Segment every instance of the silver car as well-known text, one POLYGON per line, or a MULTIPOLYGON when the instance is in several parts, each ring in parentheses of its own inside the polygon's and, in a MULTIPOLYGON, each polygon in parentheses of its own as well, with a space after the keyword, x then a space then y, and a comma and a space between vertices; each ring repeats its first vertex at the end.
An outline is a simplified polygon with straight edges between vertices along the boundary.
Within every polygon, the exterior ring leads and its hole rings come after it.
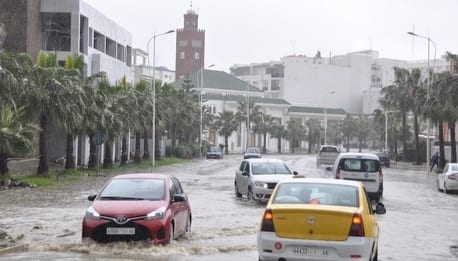
POLYGON ((235 190, 235 196, 240 199, 244 195, 246 195, 248 199, 260 202, 267 202, 278 181, 289 178, 298 173, 291 170, 284 161, 279 159, 265 158, 252 158, 242 160, 240 165, 235 174, 234 186, 235 190))
POLYGON ((453 190, 458 192, 458 163, 448 163, 441 174, 437 175, 437 187, 439 191, 443 191, 444 193, 448 193, 453 190))

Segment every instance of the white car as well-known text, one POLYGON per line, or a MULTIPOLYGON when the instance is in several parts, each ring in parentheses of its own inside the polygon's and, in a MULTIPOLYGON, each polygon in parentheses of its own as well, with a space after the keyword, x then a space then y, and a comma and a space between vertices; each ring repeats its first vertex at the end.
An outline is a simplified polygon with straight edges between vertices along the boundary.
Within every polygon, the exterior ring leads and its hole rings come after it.
POLYGON ((441 174, 437 175, 437 187, 439 191, 443 191, 444 193, 448 193, 453 190, 458 191, 458 163, 448 163, 441 174))
POLYGON ((363 183, 371 200, 379 202, 383 195, 383 176, 382 169, 380 166, 380 161, 378 156, 370 153, 355 153, 349 152, 347 153, 340 153, 335 161, 334 165, 331 170, 335 178, 339 179, 359 181, 363 183))
POLYGON ((253 158, 242 160, 238 169, 236 170, 234 182, 235 194, 236 198, 242 198, 243 195, 246 195, 248 199, 260 202, 267 202, 278 181, 284 179, 289 178, 298 173, 291 170, 284 161, 279 159, 265 158, 253 158))

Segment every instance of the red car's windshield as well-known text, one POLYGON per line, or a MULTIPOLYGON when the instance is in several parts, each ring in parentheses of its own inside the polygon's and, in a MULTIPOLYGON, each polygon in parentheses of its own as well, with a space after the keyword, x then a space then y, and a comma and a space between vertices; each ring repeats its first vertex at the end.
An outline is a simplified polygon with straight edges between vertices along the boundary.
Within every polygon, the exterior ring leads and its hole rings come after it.
POLYGON ((138 178, 126 179, 113 179, 104 189, 101 193, 99 199, 106 200, 160 200, 164 199, 165 193, 165 187, 163 179, 146 179, 138 178))

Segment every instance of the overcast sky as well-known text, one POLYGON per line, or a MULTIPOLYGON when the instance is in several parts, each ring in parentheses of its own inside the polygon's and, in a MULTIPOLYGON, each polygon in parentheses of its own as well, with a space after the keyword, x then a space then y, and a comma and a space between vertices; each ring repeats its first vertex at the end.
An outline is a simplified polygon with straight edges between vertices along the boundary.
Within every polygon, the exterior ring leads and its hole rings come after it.
MULTIPOLYGON (((379 51, 380 57, 408 60, 427 60, 428 40, 410 36, 406 33, 413 30, 418 34, 430 37, 436 44, 438 58, 446 52, 458 53, 458 37, 457 24, 458 0, 193 0, 192 7, 199 15, 199 28, 206 31, 206 65, 215 64, 215 69, 229 72, 230 65, 274 61, 291 54, 302 54, 308 56, 314 56, 318 49, 323 56, 347 54, 345 53, 370 49, 379 51)), ((152 35, 162 33, 172 29, 183 28, 183 16, 190 7, 190 0, 84 0, 133 34, 133 47, 146 50, 147 41, 152 35)), ((175 70, 175 48, 176 34, 156 37, 156 65, 162 65, 175 70)), ((434 48, 431 43, 431 60, 434 55, 434 48)))

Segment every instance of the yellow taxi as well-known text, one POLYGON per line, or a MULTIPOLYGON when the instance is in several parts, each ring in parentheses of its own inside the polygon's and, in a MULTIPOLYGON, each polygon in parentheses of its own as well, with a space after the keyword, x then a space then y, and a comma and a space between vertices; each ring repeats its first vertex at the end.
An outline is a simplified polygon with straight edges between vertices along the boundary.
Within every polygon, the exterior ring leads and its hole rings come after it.
POLYGON ((298 177, 280 181, 275 188, 266 206, 257 236, 257 246, 260 260, 334 260, 353 260, 376 261, 378 257, 378 246, 379 228, 376 218, 376 214, 385 214, 386 210, 383 204, 378 202, 374 210, 363 183, 355 181, 298 177))

